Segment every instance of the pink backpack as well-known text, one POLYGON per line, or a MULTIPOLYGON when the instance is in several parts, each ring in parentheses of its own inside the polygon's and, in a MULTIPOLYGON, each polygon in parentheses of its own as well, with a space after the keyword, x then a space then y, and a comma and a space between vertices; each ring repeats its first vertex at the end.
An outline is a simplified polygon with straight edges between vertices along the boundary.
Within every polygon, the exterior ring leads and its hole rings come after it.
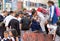
POLYGON ((60 8, 56 7, 56 13, 59 18, 60 15, 60 8))

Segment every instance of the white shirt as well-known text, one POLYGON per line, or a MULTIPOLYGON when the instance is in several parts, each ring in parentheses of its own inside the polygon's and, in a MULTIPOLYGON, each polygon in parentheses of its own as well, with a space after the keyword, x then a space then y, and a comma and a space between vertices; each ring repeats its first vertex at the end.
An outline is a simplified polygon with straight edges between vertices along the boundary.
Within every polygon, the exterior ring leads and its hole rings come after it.
POLYGON ((56 25, 48 24, 47 25, 48 28, 56 30, 57 28, 57 26, 56 25))
POLYGON ((19 16, 18 21, 21 22, 21 18, 19 16))
POLYGON ((5 39, 5 40, 10 39, 12 39, 12 41, 16 41, 15 40, 13 37, 9 38, 8 36, 8 38, 4 38, 0 41, 3 41, 5 39))
POLYGON ((36 12, 39 14, 37 14, 39 18, 40 16, 41 21, 42 20, 46 19, 44 18, 44 14, 40 12, 36 12))
POLYGON ((9 26, 8 25, 11 19, 17 19, 11 15, 7 16, 4 20, 5 26, 9 26))
MULTIPOLYGON (((51 19, 53 17, 54 13, 54 6, 51 6, 51 10, 53 11, 49 12, 51 15, 51 19)), ((50 8, 49 9, 50 11, 50 8)))
POLYGON ((12 37, 11 36, 12 41, 14 41, 16 40, 12 37))
POLYGON ((32 13, 27 13, 30 15, 32 15, 32 13))
POLYGON ((3 41, 9 39, 9 37, 5 38, 4 38, 0 41, 3 41))

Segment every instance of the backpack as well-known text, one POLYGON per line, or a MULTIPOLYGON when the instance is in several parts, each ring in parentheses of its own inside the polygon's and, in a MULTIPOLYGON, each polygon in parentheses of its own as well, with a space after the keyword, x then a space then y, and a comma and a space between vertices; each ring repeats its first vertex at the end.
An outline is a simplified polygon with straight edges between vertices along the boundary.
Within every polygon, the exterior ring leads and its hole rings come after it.
POLYGON ((22 21, 22 30, 29 30, 30 25, 31 21, 30 18, 26 17, 23 17, 21 21, 22 21))
POLYGON ((60 8, 56 7, 56 12, 57 16, 60 16, 60 8))

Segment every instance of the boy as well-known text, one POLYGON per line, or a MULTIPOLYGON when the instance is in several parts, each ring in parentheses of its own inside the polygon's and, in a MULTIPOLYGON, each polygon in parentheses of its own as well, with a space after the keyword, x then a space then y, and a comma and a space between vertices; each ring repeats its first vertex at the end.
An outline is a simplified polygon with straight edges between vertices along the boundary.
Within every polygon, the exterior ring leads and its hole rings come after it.
POLYGON ((9 35, 8 31, 5 31, 4 34, 4 39, 3 37, 2 41, 10 41, 8 35, 9 35))

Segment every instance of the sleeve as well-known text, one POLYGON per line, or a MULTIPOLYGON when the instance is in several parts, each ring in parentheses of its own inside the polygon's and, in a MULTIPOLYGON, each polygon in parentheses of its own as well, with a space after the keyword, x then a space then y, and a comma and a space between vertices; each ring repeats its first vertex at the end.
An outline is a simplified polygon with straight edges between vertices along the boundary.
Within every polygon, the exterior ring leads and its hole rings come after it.
POLYGON ((4 19, 3 16, 0 15, 0 21, 1 23, 4 19))
POLYGON ((3 22, 5 23, 5 26, 8 26, 9 22, 9 19, 6 17, 3 22), (7 21, 7 19, 8 19, 8 20, 7 21))
POLYGON ((11 36, 12 41, 14 41, 16 40, 12 37, 11 36))
POLYGON ((24 23, 23 22, 23 19, 22 18, 20 24, 24 23))
POLYGON ((0 40, 3 41, 3 40, 4 39, 0 40))
POLYGON ((54 6, 51 7, 51 13, 50 11, 51 16, 50 17, 52 18, 54 14, 54 6))

